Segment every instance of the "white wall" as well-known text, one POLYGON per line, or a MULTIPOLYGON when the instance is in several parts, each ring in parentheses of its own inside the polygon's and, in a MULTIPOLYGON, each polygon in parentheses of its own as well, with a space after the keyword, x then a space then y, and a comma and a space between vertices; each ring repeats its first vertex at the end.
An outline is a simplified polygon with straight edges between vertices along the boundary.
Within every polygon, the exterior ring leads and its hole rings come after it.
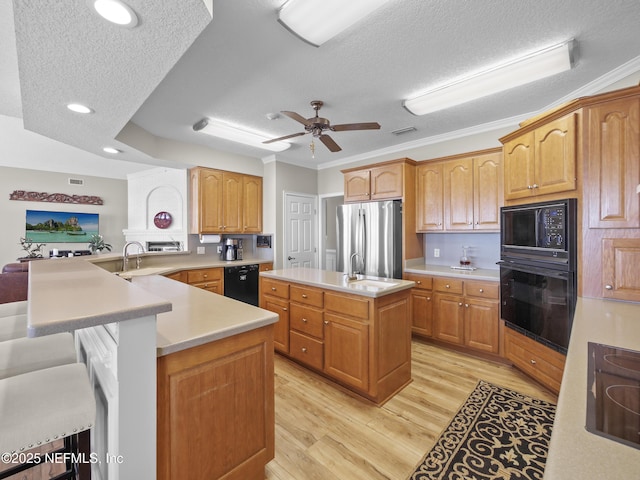
MULTIPOLYGON (((60 173, 4 167, 0 167, 0 208, 2 223, 2 233, 0 237, 0 266, 14 262, 25 254, 18 240, 25 235, 25 213, 27 209, 87 213, 98 213, 100 234, 104 236, 105 242, 111 244, 115 253, 124 247, 124 238, 122 231, 127 226, 127 180, 103 178, 85 175, 72 175, 60 173), (83 205, 9 200, 9 195, 16 190, 65 194, 72 195, 88 195, 101 197, 104 205, 83 205), (84 179, 84 186, 69 185, 67 180, 71 177, 84 179)), ((53 248, 72 250, 86 250, 88 243, 52 243, 43 248, 43 254, 48 257, 48 251, 53 248)))

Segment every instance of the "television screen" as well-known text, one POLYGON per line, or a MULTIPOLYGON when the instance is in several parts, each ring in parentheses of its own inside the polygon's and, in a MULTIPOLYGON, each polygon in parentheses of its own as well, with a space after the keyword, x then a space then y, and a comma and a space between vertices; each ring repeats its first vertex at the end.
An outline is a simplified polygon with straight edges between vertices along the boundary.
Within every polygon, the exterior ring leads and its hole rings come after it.
POLYGON ((57 212, 50 211, 26 210, 26 229, 25 238, 36 243, 88 243, 93 234, 98 234, 99 230, 99 215, 91 213, 57 212))

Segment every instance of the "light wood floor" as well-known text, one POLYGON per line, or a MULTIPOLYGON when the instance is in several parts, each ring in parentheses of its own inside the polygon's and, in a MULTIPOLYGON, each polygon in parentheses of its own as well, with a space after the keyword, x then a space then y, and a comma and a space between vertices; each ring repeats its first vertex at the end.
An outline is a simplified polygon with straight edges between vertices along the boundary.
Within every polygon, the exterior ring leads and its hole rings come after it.
POLYGON ((412 383, 381 407, 377 407, 344 393, 329 382, 288 360, 276 354, 275 371, 276 457, 266 466, 266 480, 315 480, 344 479, 354 480, 405 479, 431 447, 480 379, 554 403, 558 400, 555 395, 512 367, 482 360, 419 341, 414 339, 412 347, 412 383))

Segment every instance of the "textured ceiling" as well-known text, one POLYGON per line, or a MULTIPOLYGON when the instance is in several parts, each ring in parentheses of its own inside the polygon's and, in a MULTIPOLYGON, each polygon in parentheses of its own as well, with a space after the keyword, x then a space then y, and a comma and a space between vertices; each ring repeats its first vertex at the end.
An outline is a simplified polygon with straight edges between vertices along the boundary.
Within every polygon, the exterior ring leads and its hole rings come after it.
MULTIPOLYGON (((200 0, 157 2, 140 0, 128 2, 141 17, 141 26, 130 30, 106 24, 88 9, 85 0, 50 2, 45 10, 35 1, 14 1, 16 38, 22 98, 20 102, 25 128, 97 154, 129 121, 154 136, 259 158, 273 155, 265 150, 247 147, 195 133, 190 126, 205 116, 213 117, 276 137, 301 131, 303 126, 285 116, 271 121, 265 115, 289 109, 309 118, 314 114, 308 102, 317 99, 325 101, 321 114, 335 124, 378 121, 382 127, 379 131, 337 132, 330 134, 343 150, 332 154, 317 142, 315 160, 309 152, 310 135, 292 139, 293 148, 275 155, 277 159, 311 167, 355 159, 416 144, 457 131, 473 131, 483 125, 503 125, 572 98, 593 93, 624 76, 640 70, 640 37, 637 33, 640 7, 638 0, 574 0, 500 1, 436 0, 394 0, 317 49, 299 40, 277 23, 277 11, 284 0, 214 0, 211 23, 200 0), (572 38, 578 43, 575 69, 557 76, 443 111, 418 117, 402 109, 402 100, 421 91, 499 62, 572 38), (71 100, 87 102, 97 111, 89 117, 72 116, 63 107, 71 100), (417 131, 397 137, 390 132, 413 125, 417 131)), ((122 159, 154 163, 143 146, 128 138, 122 159)), ((15 115, 16 105, 0 98, 0 114, 15 115)))

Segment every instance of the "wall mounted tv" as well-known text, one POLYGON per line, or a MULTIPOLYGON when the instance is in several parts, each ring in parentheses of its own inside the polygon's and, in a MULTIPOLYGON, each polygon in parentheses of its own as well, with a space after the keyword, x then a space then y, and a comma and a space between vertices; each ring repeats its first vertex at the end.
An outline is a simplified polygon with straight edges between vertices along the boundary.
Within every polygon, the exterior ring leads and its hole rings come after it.
POLYGON ((91 213, 57 212, 52 211, 30 210, 26 210, 26 228, 25 237, 35 243, 88 243, 93 235, 99 233, 99 215, 91 213))

